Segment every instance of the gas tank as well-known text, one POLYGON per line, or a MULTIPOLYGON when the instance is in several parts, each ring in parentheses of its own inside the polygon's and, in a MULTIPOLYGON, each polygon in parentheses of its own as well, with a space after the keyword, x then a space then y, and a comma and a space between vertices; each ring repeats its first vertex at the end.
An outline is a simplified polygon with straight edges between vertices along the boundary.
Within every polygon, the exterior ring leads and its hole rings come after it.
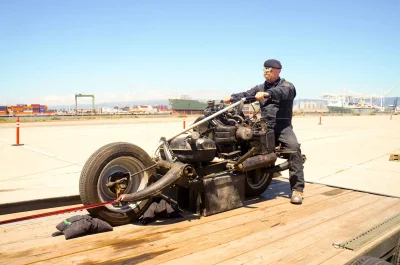
POLYGON ((181 135, 171 141, 169 146, 171 150, 174 154, 180 161, 184 163, 207 162, 211 161, 215 158, 216 154, 216 145, 214 141, 210 139, 206 138, 201 138, 197 139, 194 143, 190 143, 192 142, 188 135, 181 135))

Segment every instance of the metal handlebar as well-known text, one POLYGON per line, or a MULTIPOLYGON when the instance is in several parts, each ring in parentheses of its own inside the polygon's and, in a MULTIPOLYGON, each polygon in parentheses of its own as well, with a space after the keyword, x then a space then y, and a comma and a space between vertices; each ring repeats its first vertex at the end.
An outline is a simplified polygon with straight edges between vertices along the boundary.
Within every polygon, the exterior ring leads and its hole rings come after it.
MULTIPOLYGON (((244 99, 245 100, 244 103, 247 104, 252 103, 257 101, 255 96, 249 96, 251 97, 247 97, 240 99, 242 100, 244 99)), ((271 98, 265 98, 263 99, 267 100, 267 104, 271 104, 272 103, 277 104, 280 102, 277 100, 275 100, 271 98)), ((237 102, 237 100, 238 99, 235 98, 231 99, 231 102, 237 102)))
MULTIPOLYGON (((177 134, 167 139, 168 142, 172 140, 178 136, 198 126, 199 125, 204 123, 227 111, 245 102, 247 98, 243 98, 241 99, 235 103, 230 105, 219 111, 193 124, 189 127, 177 134)), ((155 155, 157 151, 163 144, 161 141, 153 153, 155 155)))

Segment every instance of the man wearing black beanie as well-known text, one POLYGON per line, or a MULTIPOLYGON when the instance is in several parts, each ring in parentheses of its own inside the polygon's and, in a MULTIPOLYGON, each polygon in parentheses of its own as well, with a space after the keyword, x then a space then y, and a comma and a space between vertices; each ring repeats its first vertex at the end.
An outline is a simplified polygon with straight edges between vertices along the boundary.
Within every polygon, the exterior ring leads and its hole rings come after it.
POLYGON ((276 141, 280 142, 284 149, 298 150, 297 152, 289 155, 289 180, 292 192, 291 203, 296 204, 302 204, 304 187, 305 185, 304 181, 303 162, 300 147, 292 126, 293 101, 296 96, 296 90, 293 84, 280 77, 282 66, 278 60, 270 59, 264 62, 264 72, 265 82, 252 88, 245 92, 233 94, 223 100, 228 104, 232 100, 238 100, 244 97, 250 97, 255 96, 256 100, 260 101, 260 107, 262 111, 262 115, 268 122, 268 123, 274 130, 276 141))

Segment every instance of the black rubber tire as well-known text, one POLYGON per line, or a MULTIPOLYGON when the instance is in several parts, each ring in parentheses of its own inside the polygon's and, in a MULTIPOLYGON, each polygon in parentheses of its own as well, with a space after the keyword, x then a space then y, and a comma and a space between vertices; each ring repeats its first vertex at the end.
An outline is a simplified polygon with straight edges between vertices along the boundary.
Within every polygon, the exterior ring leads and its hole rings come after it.
MULTIPOLYGON (((132 160, 132 164, 141 170, 154 164, 149 156, 144 150, 137 146, 130 143, 120 142, 116 142, 104 146, 100 148, 92 154, 83 167, 80 178, 79 189, 81 200, 84 205, 100 203, 104 201, 99 194, 98 185, 103 169, 105 169, 109 163, 116 159, 132 160)), ((105 206, 87 210, 91 215, 107 222, 113 226, 117 226, 131 223, 139 218, 142 213, 146 210, 152 199, 147 199, 139 202, 132 209, 130 208, 124 212, 120 212, 112 210, 105 206)), ((150 179, 150 176, 154 174, 154 170, 150 170, 139 175, 140 180, 145 182, 150 179), (146 178, 142 179, 144 175, 146 178)), ((126 193, 135 191, 131 189, 126 191, 126 193)), ((148 182, 143 185, 147 186, 148 182)), ((136 185, 135 183, 130 186, 136 185)))
MULTIPOLYGON (((254 175, 260 175, 260 169, 256 169, 248 172, 246 172, 245 187, 245 196, 247 197, 251 197, 260 196, 269 186, 271 184, 274 173, 263 173, 266 175, 266 179, 260 183, 251 183, 254 175)), ((263 177, 259 178, 262 179, 262 178, 263 177)))
POLYGON ((391 263, 385 261, 378 258, 367 256, 363 256, 358 258, 357 258, 353 260, 348 264, 351 265, 379 265, 377 264, 384 265, 391 265, 391 263))

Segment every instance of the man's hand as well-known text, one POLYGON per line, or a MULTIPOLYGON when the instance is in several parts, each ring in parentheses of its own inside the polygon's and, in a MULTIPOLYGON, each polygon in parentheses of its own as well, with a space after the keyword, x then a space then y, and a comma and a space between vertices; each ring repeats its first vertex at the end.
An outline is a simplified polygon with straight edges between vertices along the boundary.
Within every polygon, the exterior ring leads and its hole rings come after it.
POLYGON ((232 97, 230 96, 229 96, 225 98, 224 97, 223 102, 227 104, 231 103, 231 101, 232 97))
POLYGON ((270 96, 270 94, 266 92, 257 92, 257 94, 255 96, 256 100, 259 101, 264 100, 264 98, 269 98, 270 96))

